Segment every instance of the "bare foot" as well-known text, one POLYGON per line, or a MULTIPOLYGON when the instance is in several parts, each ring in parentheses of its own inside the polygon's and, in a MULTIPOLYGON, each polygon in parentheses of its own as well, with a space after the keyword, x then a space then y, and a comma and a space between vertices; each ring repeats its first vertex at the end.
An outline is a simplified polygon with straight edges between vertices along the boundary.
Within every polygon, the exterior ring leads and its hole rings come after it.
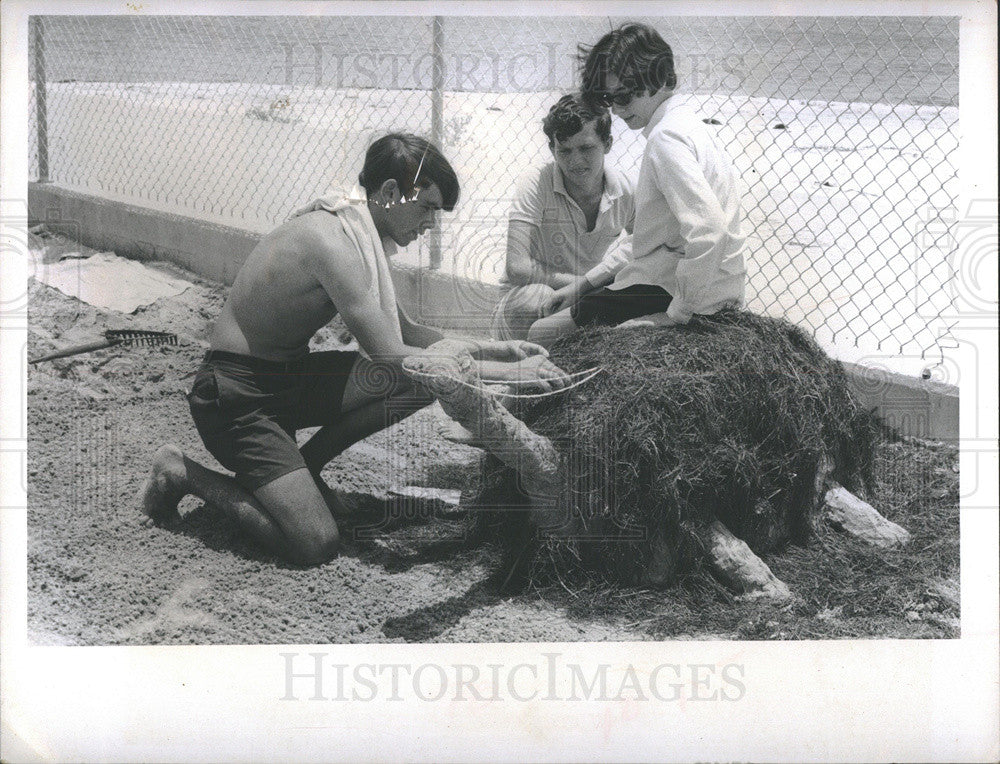
POLYGON ((171 445, 164 445, 155 453, 151 473, 141 489, 141 507, 144 514, 154 522, 163 522, 178 518, 178 504, 185 494, 183 487, 185 475, 182 451, 171 445))

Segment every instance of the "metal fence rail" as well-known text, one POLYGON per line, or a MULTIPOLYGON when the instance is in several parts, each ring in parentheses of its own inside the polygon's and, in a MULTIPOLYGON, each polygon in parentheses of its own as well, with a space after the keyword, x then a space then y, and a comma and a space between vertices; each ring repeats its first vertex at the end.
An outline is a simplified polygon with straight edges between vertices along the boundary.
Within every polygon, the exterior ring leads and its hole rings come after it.
MULTIPOLYGON (((601 17, 505 18, 417 17, 146 17, 32 16, 31 157, 34 177, 188 214, 201 215, 263 231, 282 221, 293 208, 356 177, 368 143, 390 129, 421 132, 441 144, 464 184, 460 206, 437 234, 404 256, 462 276, 489 281, 502 274, 507 210, 517 174, 550 157, 539 123, 549 106, 576 83, 576 44, 591 43, 625 19, 601 17)), ((947 212, 956 202, 958 19, 942 17, 658 18, 647 18, 675 49, 680 87, 723 139, 744 180, 749 273, 748 307, 795 321, 824 339, 879 351, 935 356, 951 298, 947 212)), ((610 162, 637 171, 643 139, 616 122, 610 162)))

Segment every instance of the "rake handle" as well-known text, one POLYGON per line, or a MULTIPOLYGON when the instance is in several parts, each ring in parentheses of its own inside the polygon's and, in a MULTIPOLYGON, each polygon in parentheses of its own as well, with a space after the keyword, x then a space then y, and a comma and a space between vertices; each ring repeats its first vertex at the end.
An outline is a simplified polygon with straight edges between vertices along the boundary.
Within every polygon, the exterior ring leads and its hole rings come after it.
POLYGON ((110 340, 106 339, 101 340, 74 346, 40 357, 28 361, 29 364, 35 364, 41 362, 74 355, 113 346, 121 343, 121 340, 115 339, 110 340))

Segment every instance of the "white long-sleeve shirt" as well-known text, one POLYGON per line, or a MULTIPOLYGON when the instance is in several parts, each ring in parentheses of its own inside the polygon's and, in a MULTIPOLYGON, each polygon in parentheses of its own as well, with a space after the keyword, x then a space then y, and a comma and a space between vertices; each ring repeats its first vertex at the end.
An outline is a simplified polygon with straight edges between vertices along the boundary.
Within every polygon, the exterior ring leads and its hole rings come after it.
POLYGON ((745 237, 741 229, 742 214, 738 177, 732 162, 708 126, 675 94, 658 107, 644 131, 647 140, 636 185, 635 203, 636 207, 631 259, 618 273, 610 289, 619 289, 638 284, 659 285, 673 297, 667 313, 673 319, 685 324, 694 313, 711 314, 727 306, 743 306, 746 272, 742 251, 745 237))

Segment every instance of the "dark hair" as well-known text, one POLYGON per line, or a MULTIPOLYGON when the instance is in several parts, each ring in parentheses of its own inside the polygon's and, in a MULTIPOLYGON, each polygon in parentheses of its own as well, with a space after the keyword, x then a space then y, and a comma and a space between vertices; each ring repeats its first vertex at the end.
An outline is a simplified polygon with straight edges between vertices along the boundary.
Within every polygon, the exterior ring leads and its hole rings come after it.
POLYGON ((594 121, 595 132, 607 149, 612 144, 611 129, 611 116, 605 108, 593 108, 585 102, 579 94, 569 94, 561 97, 550 109, 548 113, 543 119, 543 130, 548 139, 550 148, 554 146, 554 140, 564 141, 581 131, 587 123, 594 121))
POLYGON ((393 179, 398 183, 401 191, 407 197, 414 191, 414 181, 418 187, 425 188, 434 183, 442 194, 444 210, 452 211, 458 200, 460 189, 457 177, 452 167, 434 144, 421 137, 407 133, 391 133, 371 143, 366 153, 363 169, 358 177, 358 182, 370 195, 376 192, 386 180, 393 179))
POLYGON ((603 108, 599 98, 611 92, 607 84, 608 73, 615 75, 624 88, 630 89, 633 93, 651 95, 665 87, 674 88, 677 83, 672 50, 656 30, 645 24, 630 23, 606 33, 593 47, 579 46, 577 59, 580 65, 582 98, 594 108, 603 108))

